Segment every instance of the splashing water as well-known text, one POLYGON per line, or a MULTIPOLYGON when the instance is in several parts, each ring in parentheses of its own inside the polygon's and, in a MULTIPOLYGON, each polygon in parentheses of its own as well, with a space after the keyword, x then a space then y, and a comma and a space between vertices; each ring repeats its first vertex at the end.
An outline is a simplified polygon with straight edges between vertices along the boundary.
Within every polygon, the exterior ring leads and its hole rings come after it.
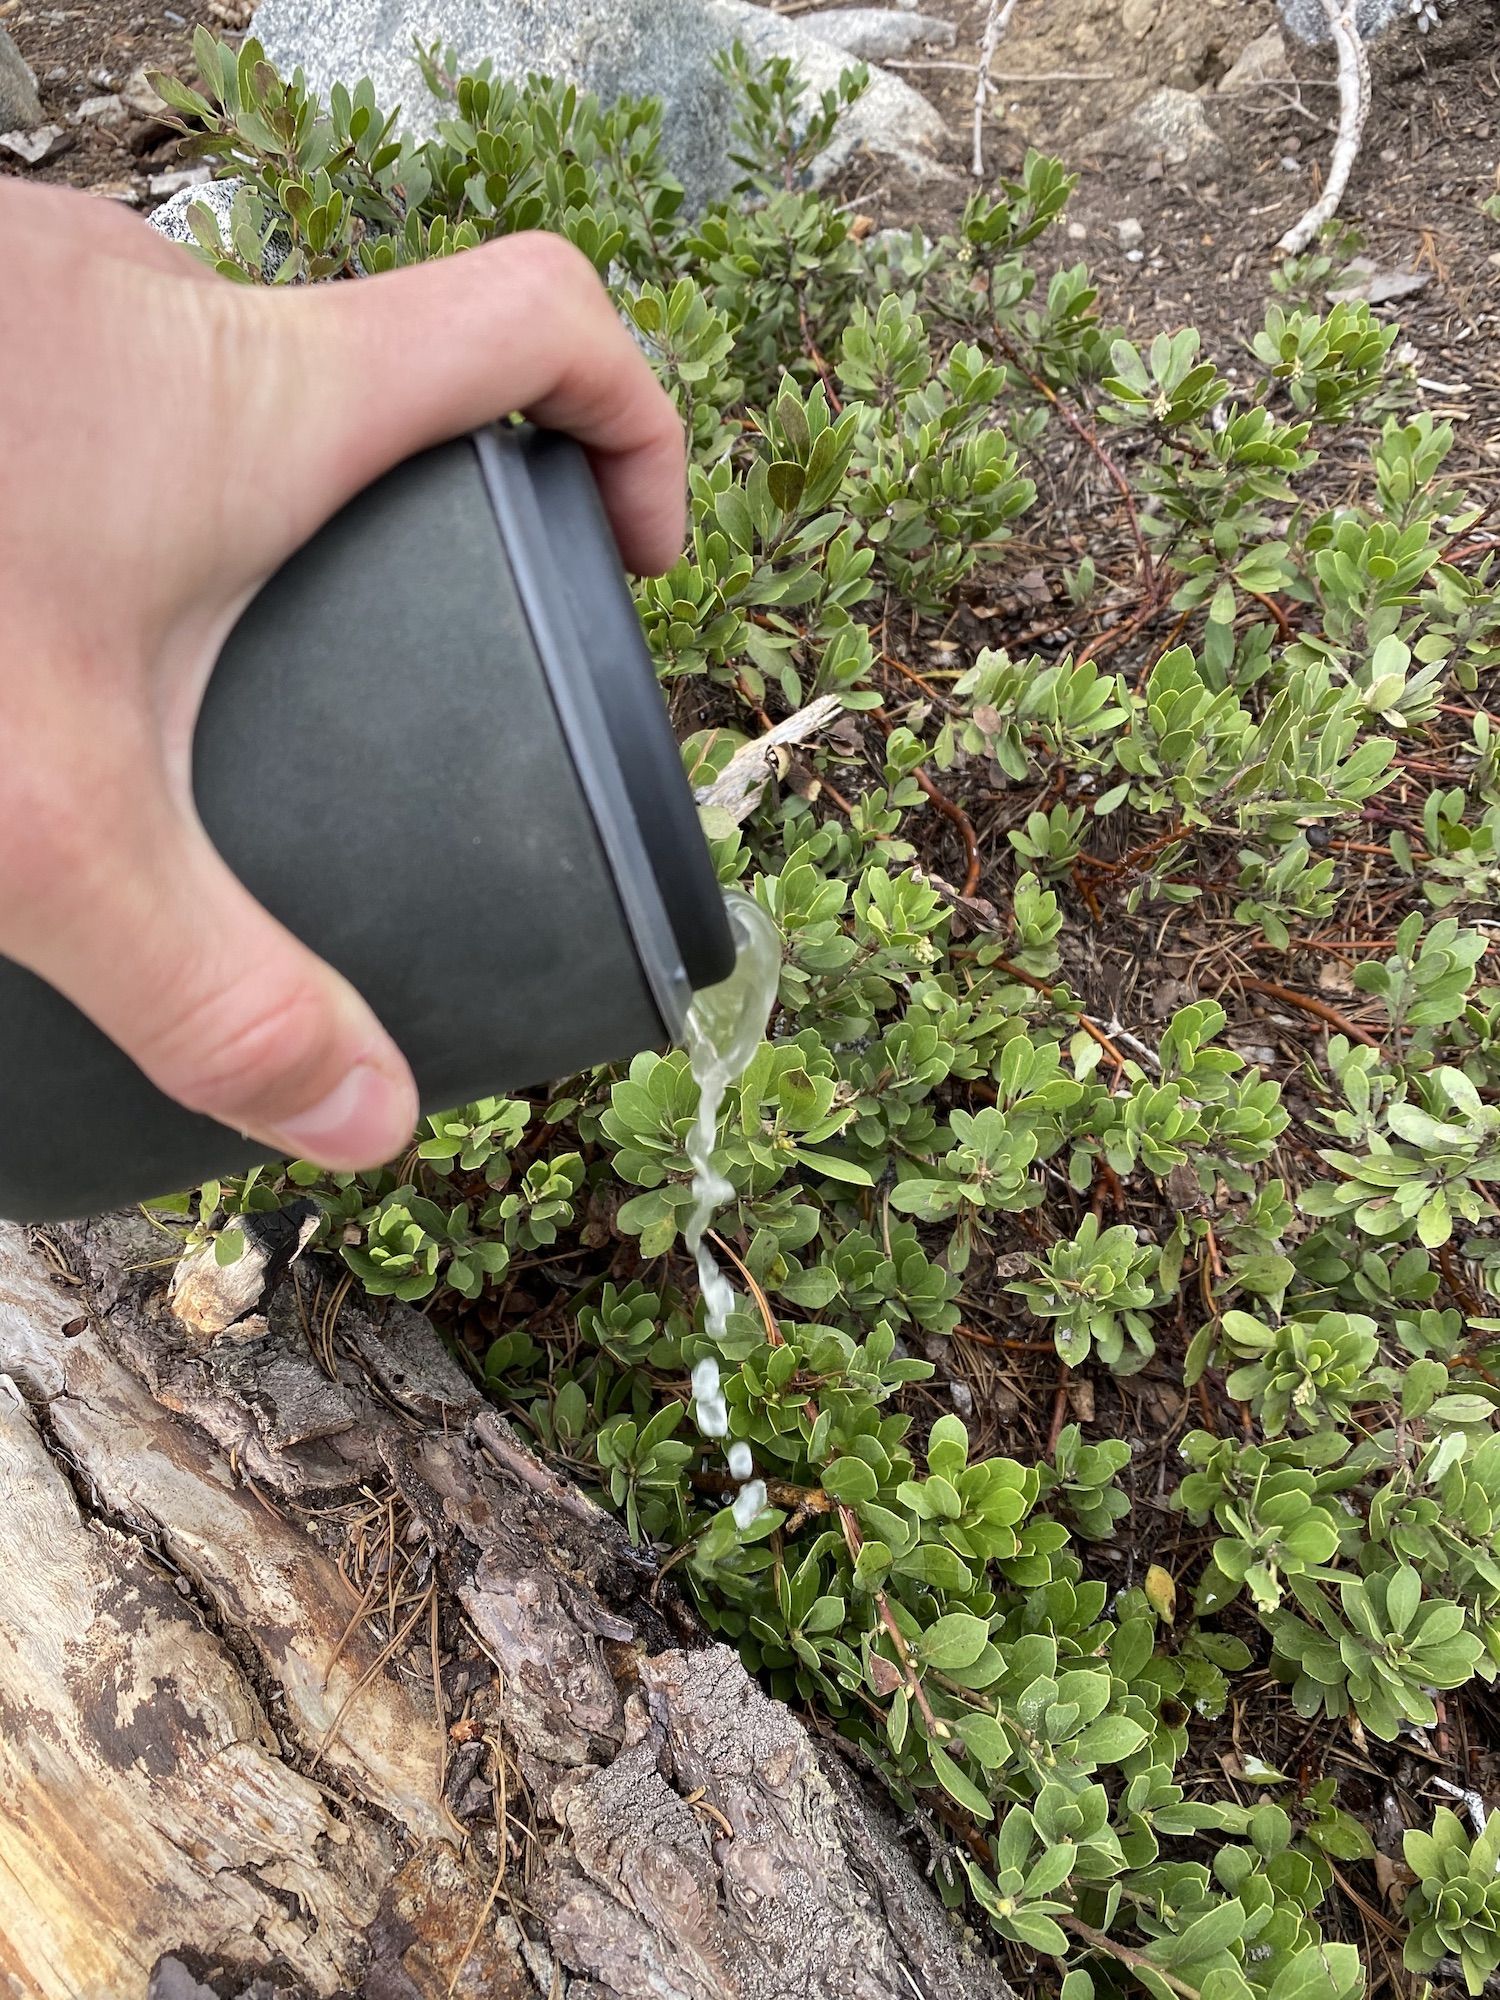
MULTIPOLYGON (((693 1203, 684 1232, 687 1246, 695 1257, 709 1340, 721 1343, 736 1294, 704 1238, 714 1213, 733 1193, 732 1183, 714 1169, 713 1156, 720 1112, 727 1090, 742 1076, 763 1036, 774 1004, 781 961, 781 938, 772 920, 751 897, 733 890, 724 898, 737 950, 736 966, 728 979, 695 995, 687 1019, 685 1036, 692 1074, 699 1085, 699 1109, 685 1145, 692 1168, 693 1203)), ((716 1357, 708 1354, 694 1365, 691 1380, 694 1415, 703 1436, 718 1439, 728 1435, 728 1415, 716 1357)), ((731 1476, 743 1482, 732 1509, 740 1529, 747 1528, 766 1504, 765 1483, 750 1477, 754 1465, 748 1445, 737 1440, 727 1454, 731 1476)))

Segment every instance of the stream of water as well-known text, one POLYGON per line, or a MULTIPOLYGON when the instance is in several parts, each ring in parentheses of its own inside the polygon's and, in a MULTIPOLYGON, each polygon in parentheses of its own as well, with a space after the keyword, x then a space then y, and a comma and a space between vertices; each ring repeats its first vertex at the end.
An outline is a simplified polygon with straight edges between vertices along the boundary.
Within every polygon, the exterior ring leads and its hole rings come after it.
MULTIPOLYGON (((721 1344, 736 1293, 704 1238, 716 1210, 734 1193, 731 1183, 713 1167, 719 1116, 727 1090, 742 1076, 763 1036, 775 1001, 781 958, 781 937, 773 921, 750 896, 731 890, 725 900, 737 950, 736 968, 724 982, 695 994, 687 1019, 685 1036, 692 1074, 699 1085, 699 1107, 685 1146, 692 1166, 693 1205, 685 1228, 686 1245, 695 1257, 709 1340, 721 1344)), ((698 1360, 691 1378, 694 1417, 703 1436, 722 1440, 728 1433, 728 1415, 715 1354, 698 1360)), ((766 1485, 755 1476, 750 1446, 740 1439, 729 1446, 726 1455, 730 1475, 741 1483, 732 1510, 738 1526, 747 1528, 766 1504, 766 1485)))

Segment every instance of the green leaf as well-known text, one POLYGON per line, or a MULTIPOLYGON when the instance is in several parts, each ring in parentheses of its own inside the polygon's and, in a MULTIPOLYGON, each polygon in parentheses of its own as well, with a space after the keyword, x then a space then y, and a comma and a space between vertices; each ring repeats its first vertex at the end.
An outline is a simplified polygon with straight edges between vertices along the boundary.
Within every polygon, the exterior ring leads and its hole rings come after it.
POLYGON ((928 1755, 934 1776, 951 1797, 982 1822, 993 1818, 993 1809, 990 1801, 964 1773, 957 1763, 947 1753, 929 1742, 928 1755))
POLYGON ((1169 1969, 1211 1963, 1238 1941, 1245 1928, 1246 1912, 1238 1901, 1230 1898, 1192 1921, 1178 1935, 1165 1937, 1149 1946, 1147 1954, 1154 1963, 1169 1969))
POLYGON ((822 1470, 821 1487, 834 1499, 850 1505, 874 1499, 878 1489, 876 1475, 869 1465, 857 1457, 845 1457, 833 1461, 822 1470))
POLYGON ((945 1668, 962 1669, 974 1664, 989 1638, 987 1621, 971 1614, 956 1612, 942 1616, 921 1635, 916 1648, 918 1657, 928 1665, 941 1670, 945 1668))
POLYGON ((1107 1713, 1088 1725, 1069 1747, 1071 1754, 1081 1762, 1100 1764, 1117 1763, 1132 1755, 1146 1739, 1146 1731, 1142 1725, 1123 1715, 1107 1713))
POLYGON ((831 1155, 794 1147, 790 1156, 804 1166, 828 1178, 852 1185, 866 1187, 874 1185, 873 1178, 865 1167, 836 1155, 831 1155))
POLYGON ((1043 1914, 1025 1909, 1014 1912, 1006 1921, 1006 1928, 1017 1940, 1046 1955, 1061 1957, 1069 1950, 1068 1936, 1053 1919, 1043 1914))

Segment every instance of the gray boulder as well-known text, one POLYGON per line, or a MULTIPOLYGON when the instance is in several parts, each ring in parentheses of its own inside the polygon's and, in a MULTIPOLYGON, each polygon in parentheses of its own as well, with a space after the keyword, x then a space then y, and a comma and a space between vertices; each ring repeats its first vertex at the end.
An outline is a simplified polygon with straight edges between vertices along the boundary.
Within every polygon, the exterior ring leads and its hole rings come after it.
MULTIPOLYGON (((1414 22, 1425 32, 1444 11, 1439 0, 1359 0, 1355 16, 1357 30, 1365 41, 1373 41, 1394 24, 1414 22)), ((1291 32, 1303 42, 1314 45, 1325 43, 1331 38, 1321 0, 1279 0, 1281 14, 1291 32)))
POLYGON ((958 31, 952 22, 913 11, 894 11, 888 8, 852 6, 822 9, 809 19, 816 33, 853 57, 876 63, 907 56, 914 48, 953 48, 958 31))
MULTIPOLYGON (((414 41, 452 45, 463 63, 491 57, 499 74, 519 78, 536 71, 574 82, 608 101, 623 95, 658 96, 665 104, 664 150, 670 169, 683 183, 694 206, 728 193, 737 174, 730 160, 730 98, 712 58, 737 38, 759 59, 785 54, 797 62, 814 94, 834 84, 849 57, 815 31, 815 18, 784 17, 744 0, 260 0, 254 27, 272 61, 287 70, 300 63, 313 87, 326 93, 333 83, 370 75, 383 105, 401 104, 405 129, 429 135, 441 113, 428 94, 412 52, 414 41)), ((876 70, 865 98, 842 120, 836 144, 818 165, 824 178, 861 147, 898 161, 917 174, 939 171, 934 152, 945 131, 934 106, 900 79, 876 70)))
POLYGON ((1201 99, 1191 92, 1164 86, 1150 95, 1127 115, 1109 125, 1083 143, 1083 151, 1115 158, 1158 159, 1167 166, 1205 174, 1219 164, 1224 150, 1222 138, 1210 120, 1201 99))
MULTIPOLYGON (((206 206, 218 222, 221 235, 227 237, 235 197, 243 182, 234 178, 185 186, 174 193, 148 217, 152 227, 169 240, 191 246, 195 241, 188 220, 188 212, 196 203, 206 206)), ((273 234, 262 255, 263 276, 270 281, 284 262, 290 246, 284 237, 273 234)))
POLYGON ((1267 82, 1288 79, 1292 74, 1285 42, 1280 29, 1273 25, 1247 44, 1231 67, 1219 81, 1218 91, 1226 93, 1257 87, 1267 82))
POLYGON ((42 113, 35 78, 4 27, 0 25, 0 132, 29 131, 42 124, 42 113))

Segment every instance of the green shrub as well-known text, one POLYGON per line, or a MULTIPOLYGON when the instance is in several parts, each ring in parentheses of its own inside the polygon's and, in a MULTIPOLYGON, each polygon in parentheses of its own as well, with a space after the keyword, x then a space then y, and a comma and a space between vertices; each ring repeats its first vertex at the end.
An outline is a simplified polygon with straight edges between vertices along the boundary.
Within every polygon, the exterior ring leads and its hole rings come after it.
MULTIPOLYGON (((1075 2000, 1137 1988, 1164 2000, 1342 2000, 1363 1988, 1356 1948, 1319 1929, 1336 1861, 1363 1866, 1370 1842, 1323 1779, 1294 1808, 1226 1793, 1210 1730, 1252 1661, 1280 1680, 1279 1711, 1389 1739, 1500 1662, 1500 1452, 1493 1184, 1500 1179, 1500 990, 1485 978, 1500 758, 1481 692, 1500 657, 1500 602, 1476 507, 1448 474, 1454 431, 1412 410, 1395 328, 1357 304, 1317 305, 1348 245, 1335 237, 1301 265, 1230 375, 1187 328, 1139 347, 1106 323, 1084 265, 1042 276, 1036 259, 1072 188, 1059 163, 1034 153, 937 241, 860 229, 803 175, 861 76, 810 104, 791 70, 725 56, 739 108, 740 195, 693 217, 661 162, 659 109, 425 62, 443 106, 436 139, 412 143, 359 83, 322 106, 260 58, 199 37, 200 89, 164 84, 201 154, 244 180, 226 234, 197 210, 199 253, 232 279, 255 283, 273 241, 279 282, 380 271, 533 226, 564 233, 596 263, 678 403, 692 444, 690 540, 671 572, 637 589, 643 624, 701 773, 780 710, 832 693, 846 713, 739 825, 706 816, 721 880, 748 888, 784 934, 776 1022, 723 1109, 714 1160, 733 1190, 718 1224, 747 1281, 719 1352, 731 1442, 749 1446, 769 1503, 742 1528, 711 1448, 686 1428, 690 1370, 708 1351, 682 1235, 696 1088, 680 1051, 558 1082, 550 1099, 491 1099, 426 1122, 406 1157, 378 1175, 328 1176, 302 1162, 199 1191, 192 1226, 234 1254, 238 1215, 305 1192, 323 1211, 322 1242, 370 1292, 434 1300, 460 1352, 518 1424, 674 1562, 705 1618, 773 1688, 852 1736, 929 1837, 938 1889, 991 1924, 1016 1976, 1075 2000), (1081 997, 1096 914, 1164 930, 1185 910, 1228 955, 1159 1030, 1115 1020, 1081 997), (1030 1351, 1058 1412, 1047 1456, 989 1453, 922 1388, 972 1340, 1030 1351), (1059 568, 1056 613, 1009 652, 972 636, 1034 554, 1061 452, 1087 465, 1116 516, 1059 568), (1176 1494, 1138 1491, 1128 1448, 1109 1436, 1117 1378, 1149 1367, 1200 1396, 1176 1494), (1371 1031, 1307 992, 1313 948, 1372 922, 1347 842, 1382 865, 1394 928, 1353 967, 1354 1000, 1384 1017, 1371 1031), (1249 965, 1309 1031, 1279 1078, 1231 1044, 1217 988, 1249 965), (1149 1553, 1165 1522, 1190 1566, 1191 1612, 1149 1553), (528 1324, 502 1302, 551 1271, 567 1289, 528 1324), (1123 1523, 1142 1588, 1090 1573, 1123 1523), (1101 1419, 1062 1426, 1069 1370, 1099 1393, 1101 1419)), ((1441 1824, 1415 1851, 1410 1964, 1494 1965, 1489 1850, 1441 1824)))
POLYGON ((1407 1900, 1406 1915, 1410 1930, 1405 1953, 1406 1965, 1417 1972, 1431 1972, 1444 1955, 1458 1958, 1469 1993, 1477 1996, 1500 1964, 1500 1813, 1491 1813, 1481 1835, 1471 1840, 1453 1811, 1439 1807, 1431 1833, 1411 1829, 1404 1837, 1405 1860, 1418 1879, 1407 1900))

